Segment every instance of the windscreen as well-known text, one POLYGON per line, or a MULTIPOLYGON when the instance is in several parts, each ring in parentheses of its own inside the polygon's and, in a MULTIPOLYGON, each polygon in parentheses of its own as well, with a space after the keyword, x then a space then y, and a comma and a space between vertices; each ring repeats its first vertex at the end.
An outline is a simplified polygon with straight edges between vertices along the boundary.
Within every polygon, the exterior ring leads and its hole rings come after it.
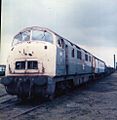
POLYGON ((15 36, 13 41, 13 45, 26 41, 29 41, 30 39, 30 31, 23 31, 25 32, 21 32, 15 36))
POLYGON ((15 45, 22 42, 29 41, 43 41, 53 43, 53 39, 52 34, 48 32, 45 30, 29 30, 21 32, 15 36, 13 41, 12 45, 15 45))
POLYGON ((32 40, 37 40, 38 42, 38 40, 42 41, 51 42, 52 43, 53 42, 52 37, 52 36, 49 32, 45 31, 41 31, 33 30, 32 33, 32 40))

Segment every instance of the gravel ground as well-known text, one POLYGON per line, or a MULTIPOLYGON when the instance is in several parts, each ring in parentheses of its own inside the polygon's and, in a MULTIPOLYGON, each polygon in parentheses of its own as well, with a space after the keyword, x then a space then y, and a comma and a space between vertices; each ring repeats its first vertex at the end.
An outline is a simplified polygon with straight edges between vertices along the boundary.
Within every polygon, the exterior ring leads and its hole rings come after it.
MULTIPOLYGON (((6 92, 4 87, 1 83, 0 85, 0 95, 7 93, 6 92)), ((1 78, 0 76, 0 80, 1 82, 1 78)))
MULTIPOLYGON (((43 106, 25 115, 21 116, 15 120, 117 120, 117 72, 101 80, 98 80, 96 83, 88 85, 88 87, 86 88, 78 89, 67 94, 57 98, 50 102, 45 102, 43 106)), ((1 112, 0 114, 5 114, 1 112)))

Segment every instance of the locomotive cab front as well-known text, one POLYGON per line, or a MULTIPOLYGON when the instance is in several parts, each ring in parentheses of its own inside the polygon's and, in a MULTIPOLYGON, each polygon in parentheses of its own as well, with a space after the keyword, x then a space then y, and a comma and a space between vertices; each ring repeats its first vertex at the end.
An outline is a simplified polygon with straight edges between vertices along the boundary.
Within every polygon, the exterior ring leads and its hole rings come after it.
POLYGON ((47 29, 42 28, 38 27, 29 27, 18 33, 14 38, 12 43, 12 47, 7 61, 6 72, 6 76, 3 81, 2 79, 2 84, 4 84, 6 89, 9 94, 21 96, 29 96, 37 94, 45 94, 49 92, 51 95, 52 89, 50 91, 50 88, 52 85, 52 76, 53 78, 55 75, 56 65, 56 55, 55 36, 52 32, 47 29), (48 87, 48 83, 51 83, 51 86, 49 86, 48 87))

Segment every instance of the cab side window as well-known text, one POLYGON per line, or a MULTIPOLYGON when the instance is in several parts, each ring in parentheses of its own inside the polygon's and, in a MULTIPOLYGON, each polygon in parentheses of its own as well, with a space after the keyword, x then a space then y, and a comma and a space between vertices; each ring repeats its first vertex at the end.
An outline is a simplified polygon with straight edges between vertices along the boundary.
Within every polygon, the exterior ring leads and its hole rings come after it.
POLYGON ((64 44, 65 44, 63 39, 58 39, 58 43, 59 47, 60 47, 64 49, 64 44))

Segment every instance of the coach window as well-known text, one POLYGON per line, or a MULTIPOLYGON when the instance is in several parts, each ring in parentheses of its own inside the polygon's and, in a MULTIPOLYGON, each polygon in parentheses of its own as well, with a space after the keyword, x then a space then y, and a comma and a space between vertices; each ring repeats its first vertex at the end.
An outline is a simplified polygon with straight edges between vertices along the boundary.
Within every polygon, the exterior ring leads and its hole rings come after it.
POLYGON ((82 59, 81 51, 77 50, 77 57, 78 59, 82 59))
POLYGON ((89 55, 85 54, 85 60, 88 61, 88 56, 89 55))
POLYGON ((74 49, 72 49, 72 56, 74 59, 75 56, 74 49))

